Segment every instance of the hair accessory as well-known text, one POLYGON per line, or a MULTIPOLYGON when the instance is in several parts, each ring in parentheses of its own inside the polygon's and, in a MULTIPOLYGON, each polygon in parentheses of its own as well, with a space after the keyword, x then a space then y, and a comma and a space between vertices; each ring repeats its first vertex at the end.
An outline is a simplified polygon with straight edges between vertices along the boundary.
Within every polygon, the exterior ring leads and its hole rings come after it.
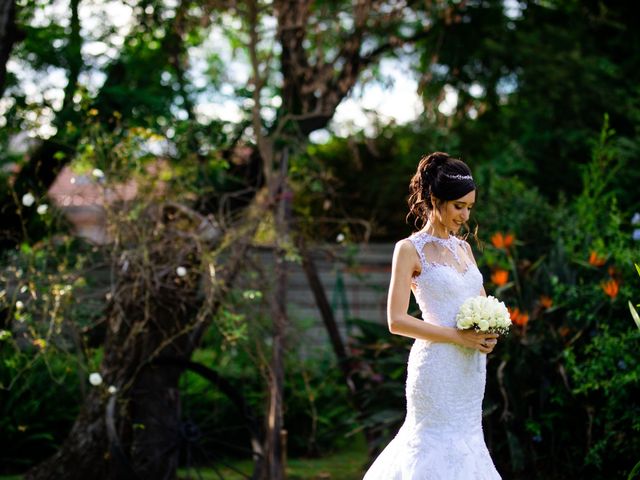
POLYGON ((473 177, 470 175, 461 175, 459 174, 453 175, 445 173, 443 173, 441 174, 449 178, 461 180, 473 180, 473 177))

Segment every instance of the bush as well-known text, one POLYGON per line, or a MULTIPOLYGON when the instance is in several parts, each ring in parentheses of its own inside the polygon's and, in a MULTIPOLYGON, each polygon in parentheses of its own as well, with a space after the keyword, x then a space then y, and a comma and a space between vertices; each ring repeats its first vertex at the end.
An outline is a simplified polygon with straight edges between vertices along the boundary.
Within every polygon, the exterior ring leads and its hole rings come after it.
POLYGON ((499 469, 513 478, 553 479, 586 477, 597 479, 626 476, 635 464, 640 440, 637 405, 639 366, 633 359, 637 348, 638 333, 629 317, 628 302, 631 296, 631 278, 635 276, 632 259, 636 249, 623 212, 618 211, 615 191, 610 187, 620 166, 610 141, 612 134, 605 123, 591 161, 584 169, 582 193, 570 201, 562 198, 554 208, 541 208, 537 198, 529 193, 523 196, 533 204, 509 201, 500 204, 507 211, 514 204, 520 212, 504 212, 503 217, 517 220, 546 210, 548 220, 531 233, 534 239, 548 242, 550 246, 545 253, 537 254, 532 241, 519 235, 509 246, 504 246, 506 236, 496 236, 481 258, 480 265, 491 270, 504 269, 508 274, 508 281, 493 274, 489 292, 502 298, 510 308, 515 325, 510 336, 500 341, 489 364, 486 401, 490 411, 488 433, 499 469))

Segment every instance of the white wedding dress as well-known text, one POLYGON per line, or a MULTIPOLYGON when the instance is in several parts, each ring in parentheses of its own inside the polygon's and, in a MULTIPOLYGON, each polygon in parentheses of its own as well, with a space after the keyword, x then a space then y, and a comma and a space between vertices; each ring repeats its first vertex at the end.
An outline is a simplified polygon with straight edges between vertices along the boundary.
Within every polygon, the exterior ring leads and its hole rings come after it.
MULTIPOLYGON (((453 344, 416 339, 412 346, 408 361, 406 387, 406 403, 407 411, 405 421, 394 438, 379 455, 366 473, 363 480, 501 480, 485 444, 482 427, 482 406, 486 376, 486 354, 453 344)), ((454 236, 444 239, 419 231, 409 237, 420 255, 421 273, 413 278, 412 289, 425 321, 444 326, 455 327, 455 318, 461 304, 469 297, 480 295, 483 278, 475 263, 469 244, 454 236)))

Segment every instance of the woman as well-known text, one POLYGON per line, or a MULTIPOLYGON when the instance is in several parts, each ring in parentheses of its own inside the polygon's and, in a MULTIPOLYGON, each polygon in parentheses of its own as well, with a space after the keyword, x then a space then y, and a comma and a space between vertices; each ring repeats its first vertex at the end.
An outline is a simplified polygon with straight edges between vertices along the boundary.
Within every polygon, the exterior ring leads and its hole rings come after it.
POLYGON ((455 235, 467 221, 475 202, 476 188, 469 168, 464 162, 437 151, 423 158, 410 184, 409 215, 413 214, 422 228, 408 238, 397 243, 394 251, 387 309, 389 328, 392 333, 416 339, 409 354, 406 387, 407 414, 404 423, 394 438, 380 454, 365 475, 364 480, 500 480, 485 443, 482 428, 482 405, 486 376, 486 356, 495 346, 498 335, 455 329, 455 318, 460 305, 469 297, 486 294, 482 284, 483 278, 477 267, 469 244, 455 235), (422 321, 407 314, 411 290, 422 312, 422 321))

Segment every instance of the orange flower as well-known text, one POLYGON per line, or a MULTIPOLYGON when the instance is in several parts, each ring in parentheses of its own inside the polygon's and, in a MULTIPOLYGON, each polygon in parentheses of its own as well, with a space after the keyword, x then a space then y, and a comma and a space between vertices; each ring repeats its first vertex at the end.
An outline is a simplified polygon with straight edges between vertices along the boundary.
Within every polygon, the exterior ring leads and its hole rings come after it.
POLYGON ((553 304, 553 302, 552 300, 549 296, 543 295, 541 295, 539 299, 540 304, 546 309, 550 309, 553 304))
POLYGON ((519 308, 517 307, 513 309, 509 309, 510 317, 512 322, 516 325, 523 326, 527 324, 529 320, 529 314, 524 312, 520 312, 519 308))
POLYGON ((501 232, 497 232, 491 237, 491 241, 494 247, 501 249, 506 249, 510 247, 513 243, 514 239, 514 235, 510 233, 505 235, 501 232))
POLYGON ((506 270, 500 269, 496 269, 491 275, 491 279, 493 283, 499 286, 501 286, 507 283, 508 281, 509 276, 509 272, 506 270))
POLYGON ((601 283, 601 287, 605 293, 607 295, 613 299, 616 297, 619 291, 619 282, 614 279, 610 279, 610 280, 601 283))
POLYGON ((509 248, 512 245, 515 238, 513 234, 509 233, 510 234, 505 235, 504 240, 504 244, 505 248, 509 248))
POLYGON ((516 323, 518 325, 523 326, 527 324, 529 320, 529 314, 527 313, 521 313, 517 318, 516 322, 513 323, 516 323))
POLYGON ((595 251, 591 251, 589 259, 589 263, 594 266, 598 267, 603 266, 606 260, 605 258, 599 257, 595 251))
POLYGON ((619 273, 617 269, 612 265, 608 267, 608 274, 612 277, 614 278, 618 277, 619 273))
POLYGON ((570 328, 566 326, 563 326, 559 328, 558 332, 562 337, 566 337, 570 332, 570 328))
POLYGON ((504 238, 501 232, 497 232, 491 237, 491 241, 493 245, 497 248, 504 248, 504 238))

